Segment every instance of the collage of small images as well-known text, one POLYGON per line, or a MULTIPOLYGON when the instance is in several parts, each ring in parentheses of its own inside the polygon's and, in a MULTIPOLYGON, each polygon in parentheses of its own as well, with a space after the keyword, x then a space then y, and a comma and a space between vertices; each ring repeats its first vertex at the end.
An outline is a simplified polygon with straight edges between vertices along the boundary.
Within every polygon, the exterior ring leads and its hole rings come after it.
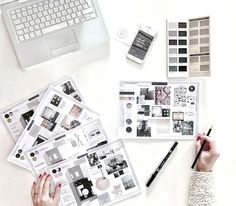
POLYGON ((199 18, 179 21, 173 20, 167 20, 167 69, 168 77, 180 77, 203 76, 210 76, 210 17, 199 18))
MULTIPOLYGON (((63 119, 60 125, 60 126, 66 130, 70 130, 80 125, 81 123, 78 121, 79 117, 83 110, 83 108, 75 104, 74 104, 70 111, 69 112, 63 119)), ((43 111, 42 115, 41 116, 43 119, 41 126, 47 129, 52 132, 56 126, 59 119, 60 113, 48 106, 46 106, 43 111)), ((56 107, 58 107, 62 99, 60 96, 56 95, 54 95, 53 98, 50 103, 56 107)))
POLYGON ((51 85, 46 89, 41 91, 29 98, 23 100, 9 107, 2 113, 2 117, 16 144, 8 157, 8 161, 14 164, 31 171, 36 177, 40 174, 46 172, 50 172, 55 181, 58 177, 64 185, 61 200, 61 205, 75 205, 93 202, 97 205, 105 205, 116 202, 136 194, 139 190, 139 186, 121 140, 115 138, 115 142, 107 136, 100 120, 98 114, 85 105, 80 93, 70 76, 51 85))
POLYGON ((24 154, 17 155, 19 150, 23 152, 49 139, 71 130, 81 125, 89 122, 98 118, 97 114, 80 102, 59 91, 52 87, 49 87, 40 103, 35 111, 35 113, 26 127, 17 143, 13 149, 9 157, 9 161, 11 161, 28 169, 28 165, 26 160, 21 156, 24 154))
POLYGON ((197 131, 198 111, 198 83, 194 82, 186 82, 184 83, 172 82, 120 82, 120 92, 119 94, 120 100, 119 132, 119 137, 124 138, 181 138, 179 139, 188 138, 193 138, 197 131))
POLYGON ((68 159, 74 156, 88 152, 88 151, 101 146, 107 144, 109 140, 101 123, 99 119, 93 121, 86 124, 83 124, 75 129, 62 135, 57 136, 46 141, 24 152, 28 161, 30 167, 36 176, 44 172, 46 167, 50 166, 68 159))
POLYGON ((63 162, 62 163, 48 168, 54 181, 57 182, 62 182, 63 186, 63 191, 61 194, 61 205, 64 206, 68 205, 75 206, 87 203, 93 205, 108 205, 129 197, 140 192, 139 184, 130 164, 129 160, 122 142, 119 140, 97 148, 90 152, 63 162))
MULTIPOLYGON (((11 106, 5 109, 4 110, 1 114, 3 120, 14 142, 18 140, 21 135, 23 131, 30 121, 30 120, 42 99, 46 91, 46 89, 44 89, 39 92, 34 94, 27 98, 22 100, 11 106)), ((57 89, 65 94, 70 96, 74 98, 79 101, 83 102, 82 96, 81 95, 75 83, 74 82, 73 78, 69 77, 67 77, 52 84, 50 85, 53 87, 57 89)))

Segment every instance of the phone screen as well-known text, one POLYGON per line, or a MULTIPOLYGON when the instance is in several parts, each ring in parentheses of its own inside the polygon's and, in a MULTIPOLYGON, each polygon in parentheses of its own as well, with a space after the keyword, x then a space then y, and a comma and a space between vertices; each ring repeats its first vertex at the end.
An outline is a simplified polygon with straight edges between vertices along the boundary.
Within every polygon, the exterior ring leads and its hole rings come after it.
POLYGON ((139 30, 136 36, 128 53, 129 54, 138 58, 139 59, 144 60, 146 54, 150 46, 152 41, 153 41, 154 37, 148 34, 143 31, 139 30))

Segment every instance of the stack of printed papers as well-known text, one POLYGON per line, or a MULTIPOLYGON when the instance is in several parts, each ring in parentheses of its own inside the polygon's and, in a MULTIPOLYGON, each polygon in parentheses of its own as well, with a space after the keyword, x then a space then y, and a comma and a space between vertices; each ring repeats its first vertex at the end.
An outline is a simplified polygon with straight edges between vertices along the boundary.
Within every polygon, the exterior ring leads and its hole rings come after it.
POLYGON ((66 77, 33 95, 3 110, 1 114, 3 120, 15 144, 8 158, 9 161, 21 167, 31 170, 35 177, 41 173, 46 172, 50 173, 53 181, 52 185, 58 182, 62 183, 61 202, 61 206, 94 205, 109 205, 134 195, 140 192, 140 188, 123 144, 121 140, 111 141, 105 132, 98 114, 87 106, 72 77, 66 77))

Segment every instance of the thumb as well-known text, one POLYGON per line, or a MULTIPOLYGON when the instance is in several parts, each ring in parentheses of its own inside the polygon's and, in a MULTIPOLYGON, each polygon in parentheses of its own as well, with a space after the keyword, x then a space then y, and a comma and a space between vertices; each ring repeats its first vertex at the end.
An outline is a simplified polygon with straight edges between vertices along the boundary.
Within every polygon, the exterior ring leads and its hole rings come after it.
POLYGON ((62 183, 60 183, 56 185, 55 190, 55 191, 53 199, 55 203, 59 203, 60 198, 61 184, 62 183))

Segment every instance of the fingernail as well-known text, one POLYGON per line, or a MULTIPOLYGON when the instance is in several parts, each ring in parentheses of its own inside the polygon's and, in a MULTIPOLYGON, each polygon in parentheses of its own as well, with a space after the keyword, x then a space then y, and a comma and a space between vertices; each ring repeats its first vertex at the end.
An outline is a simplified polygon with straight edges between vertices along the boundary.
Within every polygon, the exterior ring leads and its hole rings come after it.
POLYGON ((39 177, 40 178, 43 176, 40 174, 39 177))
POLYGON ((48 173, 47 178, 50 177, 50 173, 49 175, 48 173))
POLYGON ((48 173, 44 172, 43 176, 47 174, 48 173))
POLYGON ((34 185, 37 183, 34 181, 33 184, 34 185))
POLYGON ((59 188, 62 188, 60 187, 62 186, 60 182, 58 185, 59 188))

